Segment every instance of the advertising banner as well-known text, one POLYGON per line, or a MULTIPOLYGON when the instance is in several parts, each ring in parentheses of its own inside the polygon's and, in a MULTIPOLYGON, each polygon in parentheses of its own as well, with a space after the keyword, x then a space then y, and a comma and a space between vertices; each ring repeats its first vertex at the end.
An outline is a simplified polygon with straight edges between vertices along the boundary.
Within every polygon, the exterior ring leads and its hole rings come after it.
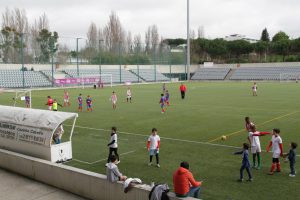
POLYGON ((69 85, 84 84, 97 83, 102 80, 98 77, 87 77, 85 78, 69 78, 59 79, 55 79, 55 84, 60 85, 69 85))
POLYGON ((52 134, 52 130, 43 129, 13 124, 14 123, 2 122, 0 120, 0 138, 22 142, 29 143, 37 145, 48 146, 49 148, 52 134))

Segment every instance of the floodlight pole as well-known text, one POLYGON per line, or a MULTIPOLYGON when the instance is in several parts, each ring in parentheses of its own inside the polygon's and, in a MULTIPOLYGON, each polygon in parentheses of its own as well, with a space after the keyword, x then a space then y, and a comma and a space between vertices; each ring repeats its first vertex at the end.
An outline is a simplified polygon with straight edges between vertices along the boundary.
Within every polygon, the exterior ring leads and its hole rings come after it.
POLYGON ((187 56, 186 54, 187 58, 186 60, 187 64, 187 80, 190 80, 190 21, 189 17, 190 19, 189 6, 189 0, 187 0, 187 56))
POLYGON ((78 53, 79 50, 78 43, 79 39, 82 39, 80 38, 76 38, 76 57, 77 71, 77 78, 79 78, 79 54, 78 56, 79 52, 78 53))
POLYGON ((21 38, 20 37, 21 41, 21 45, 20 48, 21 46, 21 50, 20 54, 21 52, 21 57, 22 71, 22 78, 23 88, 25 88, 25 76, 24 61, 24 50, 23 45, 24 47, 23 40, 23 33, 20 34, 21 38))
POLYGON ((103 39, 100 39, 99 42, 99 62, 100 60, 99 65, 99 72, 101 76, 101 72, 102 70, 101 71, 102 63, 102 53, 101 46, 101 42, 103 42, 103 39))

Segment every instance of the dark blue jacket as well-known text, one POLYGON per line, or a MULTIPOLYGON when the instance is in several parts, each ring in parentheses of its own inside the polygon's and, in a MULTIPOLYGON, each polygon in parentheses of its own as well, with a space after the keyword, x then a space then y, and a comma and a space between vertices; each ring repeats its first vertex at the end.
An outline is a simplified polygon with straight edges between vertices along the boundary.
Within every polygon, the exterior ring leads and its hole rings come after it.
POLYGON ((242 165, 246 167, 250 167, 249 154, 248 150, 245 149, 245 150, 238 152, 235 153, 235 155, 240 154, 242 154, 242 165))
POLYGON ((288 157, 289 161, 295 163, 296 159, 296 153, 295 149, 290 149, 289 154, 288 152, 288 157))

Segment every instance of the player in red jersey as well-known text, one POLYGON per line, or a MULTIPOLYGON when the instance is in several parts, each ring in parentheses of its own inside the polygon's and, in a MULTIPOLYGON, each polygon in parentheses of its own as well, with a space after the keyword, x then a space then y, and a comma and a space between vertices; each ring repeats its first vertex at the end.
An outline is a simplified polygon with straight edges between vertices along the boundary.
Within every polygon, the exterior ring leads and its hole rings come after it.
POLYGON ((52 100, 51 96, 46 97, 48 98, 47 103, 44 105, 48 105, 48 110, 50 110, 51 112, 53 104, 53 98, 52 100))
POLYGON ((66 105, 70 106, 69 98, 69 94, 67 90, 64 90, 64 107, 66 107, 66 105))

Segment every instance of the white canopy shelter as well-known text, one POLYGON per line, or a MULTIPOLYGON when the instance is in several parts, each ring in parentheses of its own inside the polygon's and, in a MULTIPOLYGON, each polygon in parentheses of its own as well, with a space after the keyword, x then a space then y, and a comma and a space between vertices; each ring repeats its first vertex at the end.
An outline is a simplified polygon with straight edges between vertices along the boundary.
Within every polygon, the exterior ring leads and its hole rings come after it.
POLYGON ((32 109, 15 107, 5 106, 0 106, 0 148, 9 150, 27 155, 45 159, 54 162, 60 162, 72 159, 72 146, 71 141, 74 128, 78 114, 76 113, 59 112, 44 110, 32 109), (69 141, 58 144, 52 144, 53 135, 56 129, 67 120, 73 120, 73 125, 71 129, 69 141))

